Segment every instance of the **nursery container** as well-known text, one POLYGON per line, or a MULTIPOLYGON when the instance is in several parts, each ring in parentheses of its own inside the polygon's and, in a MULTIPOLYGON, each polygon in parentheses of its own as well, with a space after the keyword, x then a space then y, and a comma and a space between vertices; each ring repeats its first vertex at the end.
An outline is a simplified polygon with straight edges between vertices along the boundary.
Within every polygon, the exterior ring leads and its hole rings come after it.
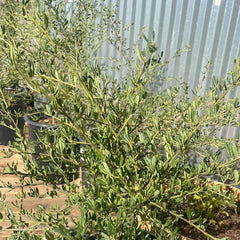
MULTIPOLYGON (((39 120, 41 121, 36 121, 32 119, 31 114, 29 114, 24 117, 28 127, 29 137, 30 142, 34 144, 34 147, 35 151, 32 155, 32 159, 37 162, 40 169, 41 170, 45 168, 45 167, 49 167, 50 169, 50 176, 49 174, 50 179, 54 181, 62 184, 64 183, 64 179, 62 175, 55 169, 54 169, 49 165, 53 164, 53 161, 46 156, 45 158, 44 153, 46 153, 46 149, 44 145, 40 143, 39 139, 44 132, 45 130, 49 129, 49 128, 54 130, 58 128, 58 124, 52 124, 51 121, 49 122, 50 117, 46 115, 40 117, 39 120)), ((71 181, 77 178, 78 178, 79 174, 78 168, 74 165, 71 169, 73 173, 70 175, 68 180, 71 181)), ((61 162, 62 171, 66 169, 66 164, 63 162, 61 162)), ((50 138, 50 144, 54 144, 54 138, 52 135, 50 138)), ((67 148, 66 151, 68 151, 67 148)))
MULTIPOLYGON (((16 121, 15 113, 20 113, 18 112, 24 113, 25 109, 24 97, 26 90, 21 88, 17 89, 13 88, 6 88, 5 87, 4 92, 8 94, 13 94, 14 101, 10 104, 9 111, 13 120, 17 122, 17 127, 22 131, 23 131, 24 123, 24 119, 25 118, 21 117, 16 121)), ((13 122, 7 119, 2 115, 0 115, 0 121, 2 121, 7 125, 7 126, 4 126, 5 125, 0 125, 0 144, 2 145, 6 145, 10 142, 13 142, 15 137, 16 137, 16 134, 14 130, 9 128, 8 126, 12 126, 14 126, 13 122)))
POLYGON ((45 96, 38 93, 34 91, 32 93, 34 97, 34 101, 33 105, 35 109, 41 108, 41 106, 43 106, 49 103, 49 99, 45 96))

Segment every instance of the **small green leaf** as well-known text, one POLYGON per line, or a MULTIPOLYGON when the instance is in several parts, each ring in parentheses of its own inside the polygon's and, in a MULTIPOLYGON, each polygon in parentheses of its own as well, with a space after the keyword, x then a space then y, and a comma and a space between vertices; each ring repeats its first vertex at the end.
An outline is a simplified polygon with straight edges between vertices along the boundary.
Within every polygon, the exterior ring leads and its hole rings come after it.
POLYGON ((140 131, 139 136, 140 143, 144 143, 145 142, 143 132, 142 134, 140 131))
POLYGON ((187 216, 188 220, 192 220, 191 219, 192 212, 191 209, 187 209, 187 216))
POLYGON ((48 17, 45 13, 44 16, 44 26, 46 30, 48 27, 49 22, 48 17))
POLYGON ((141 56, 138 48, 136 48, 136 53, 138 58, 140 62, 143 62, 143 60, 141 56))
POLYGON ((169 96, 170 98, 172 96, 171 92, 168 88, 166 89, 169 96))
POLYGON ((232 147, 233 153, 235 157, 238 157, 239 153, 237 145, 234 143, 233 142, 232 147))
POLYGON ((232 78, 234 84, 237 84, 240 79, 240 56, 236 59, 235 59, 233 67, 233 71, 232 78))
POLYGON ((74 238, 70 235, 70 231, 67 229, 66 228, 64 225, 60 224, 59 226, 53 228, 56 233, 58 233, 63 237, 65 238, 63 239, 69 240, 73 240, 74 238))
POLYGON ((47 230, 45 233, 45 236, 47 240, 51 240, 54 239, 54 235, 51 231, 47 230))
POLYGON ((78 219, 79 221, 78 220, 77 232, 76 237, 77 239, 81 239, 85 232, 86 224, 86 211, 83 207, 81 210, 81 213, 78 219))
POLYGON ((22 4, 27 5, 28 4, 30 0, 27 0, 22 2, 24 3, 22 4))
POLYGON ((138 94, 135 98, 135 102, 137 106, 139 103, 140 98, 138 94))
POLYGON ((123 155, 121 155, 120 158, 120 165, 119 163, 120 169, 122 167, 123 163, 123 155))
POLYGON ((234 173, 234 177, 235 183, 238 183, 239 179, 239 174, 238 170, 235 169, 233 173, 234 173))
POLYGON ((154 196, 155 198, 159 196, 160 192, 161 191, 157 190, 154 192, 154 196))
POLYGON ((103 166, 106 174, 111 175, 111 172, 107 164, 105 163, 107 162, 103 162, 103 166))

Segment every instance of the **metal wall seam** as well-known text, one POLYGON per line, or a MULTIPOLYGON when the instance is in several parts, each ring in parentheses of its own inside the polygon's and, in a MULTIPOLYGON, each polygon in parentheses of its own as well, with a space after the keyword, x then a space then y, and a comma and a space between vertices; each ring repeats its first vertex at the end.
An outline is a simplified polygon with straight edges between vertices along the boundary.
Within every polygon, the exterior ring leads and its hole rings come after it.
MULTIPOLYGON (((210 68, 208 72, 208 78, 206 82, 206 86, 209 86, 213 75, 215 64, 218 60, 216 57, 219 50, 219 46, 221 31, 223 30, 222 25, 223 27, 223 20, 225 15, 226 1, 227 0, 223 1, 222 1, 218 12, 217 14, 216 25, 214 31, 214 33, 210 58, 213 60, 210 68)), ((211 29, 210 30, 211 32, 211 29)))
MULTIPOLYGON (((200 37, 200 43, 199 41, 200 46, 198 52, 194 53, 195 55, 196 53, 196 57, 194 61, 195 63, 195 74, 193 73, 191 81, 193 81, 193 85, 192 83, 193 88, 197 87, 199 84, 201 80, 202 76, 201 72, 203 71, 205 66, 206 66, 208 60, 211 60, 204 57, 204 50, 207 38, 208 28, 209 30, 209 24, 208 24, 210 20, 212 6, 212 2, 211 1, 207 1, 207 5, 206 2, 203 3, 204 7, 202 10, 204 12, 200 13, 202 14, 206 17, 204 17, 203 27, 202 31, 200 35, 198 34, 199 39, 200 37)), ((185 79, 188 79, 188 76, 185 75, 185 79)))
MULTIPOLYGON (((181 15, 180 18, 179 24, 178 35, 176 47, 176 51, 177 50, 183 47, 184 43, 184 30, 186 26, 186 20, 188 5, 188 0, 184 0, 181 5, 181 11, 179 11, 181 15)), ((182 65, 183 67, 183 62, 179 59, 181 58, 177 58, 175 61, 174 66, 174 76, 176 76, 184 72, 180 70, 183 70, 182 65)))
MULTIPOLYGON (((184 79, 186 79, 189 75, 193 75, 193 71, 195 70, 196 71, 195 65, 196 65, 195 59, 197 59, 197 57, 195 51, 195 47, 196 31, 199 18, 198 17, 199 15, 200 1, 196 1, 194 6, 193 15, 191 26, 191 30, 190 34, 189 43, 191 47, 192 51, 191 53, 187 55, 186 65, 184 66, 191 66, 191 64, 194 65, 190 68, 191 67, 185 67, 184 70, 184 79), (195 64, 192 64, 193 63, 195 64)), ((191 86, 192 88, 192 84, 191 82, 191 86)))

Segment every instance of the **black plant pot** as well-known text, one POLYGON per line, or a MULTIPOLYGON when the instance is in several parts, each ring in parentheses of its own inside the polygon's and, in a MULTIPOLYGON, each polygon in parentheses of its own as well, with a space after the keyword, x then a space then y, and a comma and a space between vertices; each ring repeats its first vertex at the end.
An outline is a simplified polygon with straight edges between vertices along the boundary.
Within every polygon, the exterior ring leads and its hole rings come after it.
MULTIPOLYGON (((14 121, 15 122, 17 122, 17 128, 21 130, 23 133, 24 124, 25 124, 23 116, 18 119, 17 120, 15 114, 19 112, 23 114, 25 111, 25 107, 24 96, 26 92, 26 90, 21 88, 20 89, 10 88, 6 88, 3 90, 9 94, 13 94, 14 102, 10 105, 9 110, 10 114, 14 121)), ((9 142, 13 142, 16 136, 16 134, 14 130, 9 128, 10 126, 14 126, 14 123, 0 115, 0 121, 2 121, 8 126, 0 125, 0 144, 3 145, 8 145, 9 142)))
MULTIPOLYGON (((45 146, 38 140, 41 138, 41 134, 45 134, 43 133, 48 129, 56 130, 58 127, 58 125, 40 123, 31 119, 31 114, 25 116, 25 118, 24 118, 26 122, 28 127, 29 137, 30 142, 35 145, 34 146, 35 151, 32 155, 32 159, 37 162, 38 165, 40 170, 42 170, 46 168, 50 169, 49 178, 54 182, 60 184, 64 184, 65 182, 64 178, 60 172, 55 169, 54 169, 50 166, 55 163, 49 158, 48 157, 44 157, 44 154, 46 154, 46 150, 45 146)), ((68 175, 68 180, 71 181, 78 178, 79 176, 79 170, 77 166, 72 164, 71 167, 70 165, 63 162, 61 162, 61 168, 63 171, 70 168, 71 168, 72 173, 68 175)), ((54 137, 50 135, 50 144, 54 144, 54 137)), ((41 120, 46 119, 49 117, 45 115, 41 116, 41 120)), ((66 152, 68 151, 66 148, 66 152)), ((43 180, 45 179, 40 179, 43 180)))
POLYGON ((43 106, 44 106, 49 103, 49 99, 45 96, 42 95, 38 93, 33 91, 34 100, 33 102, 33 106, 35 109, 40 108, 43 106))

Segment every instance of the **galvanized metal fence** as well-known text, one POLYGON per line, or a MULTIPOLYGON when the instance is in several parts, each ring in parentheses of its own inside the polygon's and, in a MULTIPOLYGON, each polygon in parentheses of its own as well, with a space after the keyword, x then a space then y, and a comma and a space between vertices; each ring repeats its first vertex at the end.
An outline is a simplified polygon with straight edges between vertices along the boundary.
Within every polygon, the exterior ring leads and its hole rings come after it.
MULTIPOLYGON (((155 30, 155 39, 160 51, 164 51, 164 58, 167 59, 174 54, 178 49, 183 48, 187 45, 191 45, 191 52, 186 53, 172 61, 164 73, 166 77, 174 77, 178 79, 182 78, 191 88, 195 88, 201 80, 204 68, 211 59, 211 63, 206 78, 202 86, 203 92, 210 84, 213 76, 223 77, 231 70, 234 61, 240 54, 240 0, 107 0, 107 5, 117 4, 117 17, 122 23, 122 37, 126 37, 128 47, 131 48, 136 41, 141 30, 145 25, 145 35, 151 38, 152 30, 155 30), (124 31, 124 25, 130 25, 129 31, 124 31)), ((100 55, 111 56, 116 56, 117 52, 109 46, 105 46, 101 51, 100 55)), ((223 129, 221 134, 228 137, 239 135, 239 129, 223 129)), ((240 92, 232 91, 230 97, 240 97, 240 92)), ((140 48, 144 46, 144 42, 140 42, 140 48)))
MULTIPOLYGON (((152 29, 155 31, 157 45, 161 51, 164 51, 164 57, 167 58, 173 55, 179 49, 187 45, 191 45, 191 52, 182 56, 174 61, 168 69, 166 74, 178 78, 182 77, 186 81, 193 87, 197 85, 201 77, 201 73, 208 61, 212 60, 207 78, 210 82, 213 75, 221 77, 225 76, 232 66, 235 58, 240 55, 240 0, 108 0, 108 5, 117 4, 117 16, 121 21, 123 26, 126 24, 130 26, 129 31, 122 32, 122 36, 127 38, 128 45, 131 49, 144 25, 146 26, 145 35, 151 38, 152 29)), ((114 50, 110 51, 109 48, 105 48, 107 55, 114 54, 114 50)))

